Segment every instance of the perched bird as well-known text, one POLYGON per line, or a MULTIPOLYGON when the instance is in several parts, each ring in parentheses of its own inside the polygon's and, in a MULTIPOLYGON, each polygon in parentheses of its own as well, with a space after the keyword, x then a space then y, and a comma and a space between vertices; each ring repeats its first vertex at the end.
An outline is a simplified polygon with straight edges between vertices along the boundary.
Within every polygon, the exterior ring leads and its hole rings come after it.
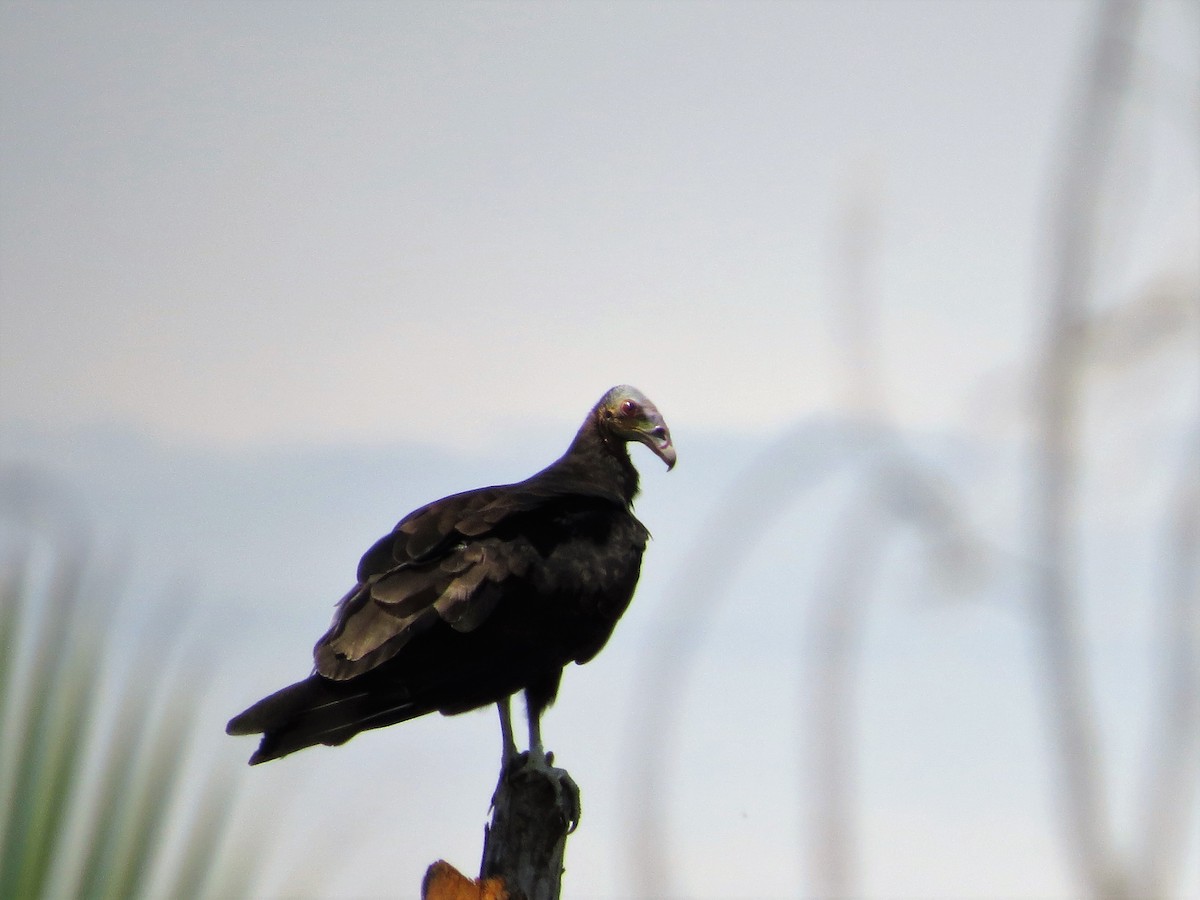
POLYGON ((655 406, 635 388, 620 385, 609 390, 590 411, 564 456, 525 481, 455 494, 415 510, 363 555, 355 586, 339 601, 332 625, 314 647, 314 674, 261 700, 228 722, 229 735, 263 734, 251 765, 278 758, 314 744, 340 745, 361 732, 431 713, 456 714, 494 703, 499 704, 505 763, 516 755, 509 709, 510 696, 524 690, 528 714, 530 760, 546 763, 540 732, 540 714, 555 698, 565 665, 590 661, 606 643, 633 596, 649 531, 631 513, 639 479, 625 445, 633 440, 647 445, 670 469, 677 461, 669 430, 655 406))

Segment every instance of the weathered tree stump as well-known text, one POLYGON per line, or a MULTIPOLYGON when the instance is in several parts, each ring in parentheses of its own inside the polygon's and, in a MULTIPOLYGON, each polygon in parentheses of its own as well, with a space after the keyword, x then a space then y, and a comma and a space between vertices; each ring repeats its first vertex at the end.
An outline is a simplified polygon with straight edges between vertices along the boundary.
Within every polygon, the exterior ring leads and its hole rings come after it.
POLYGON ((580 814, 579 789, 565 770, 552 767, 553 755, 547 753, 546 764, 531 762, 529 753, 521 753, 510 760, 501 772, 493 798, 491 823, 486 827, 480 879, 500 878, 513 900, 559 900, 566 838, 577 826, 580 814))
POLYGON ((531 762, 527 752, 513 757, 502 770, 491 803, 491 823, 486 826, 480 876, 477 880, 469 879, 444 860, 433 863, 427 871, 422 886, 422 900, 559 900, 566 838, 577 827, 580 815, 580 796, 578 787, 566 771, 552 766, 553 754, 546 754, 545 763, 531 762))

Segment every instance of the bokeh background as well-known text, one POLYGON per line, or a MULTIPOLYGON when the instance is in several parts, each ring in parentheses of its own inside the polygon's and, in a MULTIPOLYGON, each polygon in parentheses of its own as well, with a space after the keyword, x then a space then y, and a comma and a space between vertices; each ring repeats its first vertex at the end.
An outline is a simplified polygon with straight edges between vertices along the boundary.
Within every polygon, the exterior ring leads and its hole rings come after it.
POLYGON ((567 673, 544 735, 583 790, 583 822, 567 847, 566 897, 1111 897, 1200 894, 1200 482, 1200 13, 1193 2, 952 2, 20 3, 0 3, 0 516, 5 581, 0 620, 0 894, 88 895, 412 896, 435 858, 474 870, 500 753, 494 712, 422 720, 247 770, 252 741, 222 734, 229 715, 302 675, 363 550, 412 507, 452 491, 523 478, 560 454, 589 406, 613 383, 632 382, 654 399, 672 427, 681 462, 669 476, 642 450, 639 515, 654 534, 636 601, 599 659, 567 673))

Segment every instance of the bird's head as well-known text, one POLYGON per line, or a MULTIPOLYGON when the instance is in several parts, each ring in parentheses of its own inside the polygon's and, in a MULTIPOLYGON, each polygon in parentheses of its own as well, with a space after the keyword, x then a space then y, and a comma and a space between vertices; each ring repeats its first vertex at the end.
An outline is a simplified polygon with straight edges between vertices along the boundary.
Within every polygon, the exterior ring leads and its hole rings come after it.
POLYGON ((636 441, 647 445, 671 470, 676 462, 676 454, 668 427, 653 403, 637 389, 627 385, 621 385, 610 389, 597 406, 598 425, 622 442, 636 441))

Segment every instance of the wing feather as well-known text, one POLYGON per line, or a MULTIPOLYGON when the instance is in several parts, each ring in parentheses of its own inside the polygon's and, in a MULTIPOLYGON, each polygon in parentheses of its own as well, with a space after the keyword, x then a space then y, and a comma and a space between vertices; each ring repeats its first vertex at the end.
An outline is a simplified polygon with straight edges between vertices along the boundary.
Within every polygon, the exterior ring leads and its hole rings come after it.
POLYGON ((437 612, 432 606, 426 606, 404 617, 398 617, 392 614, 388 605, 375 602, 369 595, 370 587, 364 587, 361 591, 365 601, 349 612, 339 613, 337 623, 317 645, 314 652, 317 671, 326 676, 338 680, 350 678, 369 670, 394 655, 411 639, 434 625, 438 619, 437 612))
POLYGON ((487 620, 515 581, 524 578, 540 554, 526 534, 502 526, 510 518, 536 509, 555 497, 555 491, 522 484, 485 488, 448 497, 414 511, 399 522, 393 532, 378 541, 364 554, 358 569, 358 584, 339 602, 332 625, 313 650, 318 674, 341 681, 361 675, 394 656, 412 639, 441 621, 461 632, 470 632, 487 620))
POLYGON ((460 632, 472 631, 485 621, 501 601, 511 580, 524 576, 537 553, 524 536, 501 538, 489 533, 515 509, 528 508, 533 498, 515 499, 491 489, 454 497, 421 510, 402 520, 387 540, 378 542, 364 557, 359 570, 360 583, 340 601, 332 625, 313 650, 318 673, 340 681, 363 674, 398 653, 413 638, 441 620, 460 632))

